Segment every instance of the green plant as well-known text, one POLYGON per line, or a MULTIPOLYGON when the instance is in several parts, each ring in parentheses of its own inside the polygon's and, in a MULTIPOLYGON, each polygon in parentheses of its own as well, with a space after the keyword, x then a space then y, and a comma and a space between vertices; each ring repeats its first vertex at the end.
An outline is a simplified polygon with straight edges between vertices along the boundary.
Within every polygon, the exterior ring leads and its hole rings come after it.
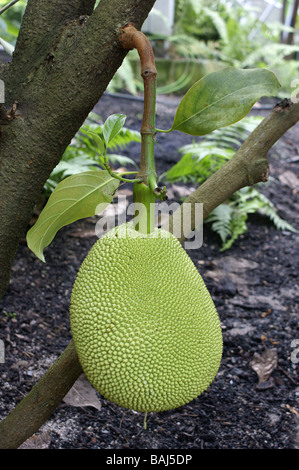
POLYGON ((17 313, 13 312, 9 312, 5 310, 3 310, 3 313, 5 317, 9 320, 11 319, 15 319, 17 317, 17 313))
MULTIPOLYGON (((12 6, 14 8, 9 8, 5 13, 4 17, 0 16, 0 37, 12 44, 15 44, 18 35, 19 29, 24 12, 27 4, 27 0, 18 0, 18 2, 12 6)), ((4 6, 10 2, 7 1, 0 1, 0 8, 4 6)))
POLYGON ((167 39, 170 43, 170 50, 173 55, 185 58, 186 54, 196 62, 208 59, 216 62, 220 65, 247 68, 256 67, 269 68, 275 72, 282 86, 278 93, 280 97, 290 96, 290 84, 298 75, 298 62, 296 58, 299 48, 297 44, 281 44, 281 32, 285 30, 295 32, 294 28, 287 27, 280 23, 267 24, 257 18, 254 7, 243 7, 236 1, 225 3, 214 0, 207 2, 191 0, 177 2, 174 35, 167 39))
MULTIPOLYGON (((94 170, 100 168, 104 169, 103 161, 101 159, 98 152, 98 146, 95 139, 103 135, 103 125, 98 125, 99 116, 94 113, 90 113, 89 116, 74 138, 72 142, 65 151, 59 164, 55 167, 50 176, 45 184, 44 189, 45 196, 49 197, 59 182, 68 176, 78 174, 85 171, 94 170)), ((114 138, 107 146, 107 156, 109 161, 114 168, 127 166, 137 168, 137 164, 131 158, 114 152, 118 150, 122 150, 132 142, 140 142, 141 138, 139 132, 123 127, 114 138)))
POLYGON ((211 40, 215 41, 220 39, 225 42, 228 40, 226 24, 223 18, 223 14, 226 10, 225 6, 220 1, 212 2, 206 2, 195 0, 180 0, 176 2, 175 23, 175 27, 176 33, 183 33, 205 41, 211 40))
POLYGON ((239 190, 235 194, 229 201, 220 205, 210 213, 205 222, 211 224, 211 228, 220 236, 222 244, 221 251, 229 249, 238 237, 247 231, 247 227, 246 222, 248 218, 249 214, 258 213, 264 215, 271 220, 277 229, 282 230, 286 230, 296 232, 293 226, 278 215, 275 207, 267 197, 260 192, 257 188, 247 187, 239 190))

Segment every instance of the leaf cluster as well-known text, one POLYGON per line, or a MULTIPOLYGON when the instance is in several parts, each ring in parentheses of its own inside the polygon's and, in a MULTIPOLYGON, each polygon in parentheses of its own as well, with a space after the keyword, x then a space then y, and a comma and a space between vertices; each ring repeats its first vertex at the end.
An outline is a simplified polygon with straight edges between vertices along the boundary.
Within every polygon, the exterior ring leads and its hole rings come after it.
MULTIPOLYGON (((44 190, 45 196, 49 197, 52 192, 60 181, 71 175, 78 174, 85 171, 99 169, 104 169, 104 162, 102 157, 99 152, 99 145, 102 146, 103 138, 103 130, 104 124, 98 124, 100 117, 94 113, 91 112, 83 125, 65 151, 59 164, 55 167, 45 185, 44 190)), ((137 168, 136 162, 129 157, 118 153, 132 143, 141 141, 140 132, 123 126, 119 131, 107 144, 107 156, 108 160, 115 169, 119 167, 132 167, 137 168)))

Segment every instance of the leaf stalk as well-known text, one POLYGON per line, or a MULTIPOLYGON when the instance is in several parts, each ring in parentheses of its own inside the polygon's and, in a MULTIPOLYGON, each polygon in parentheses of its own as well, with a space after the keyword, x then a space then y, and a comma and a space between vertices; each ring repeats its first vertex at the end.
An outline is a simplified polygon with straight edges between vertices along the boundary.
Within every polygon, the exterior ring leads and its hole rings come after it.
POLYGON ((120 43, 124 49, 132 49, 136 48, 140 58, 141 64, 141 73, 144 83, 144 106, 142 123, 140 132, 141 134, 141 145, 140 168, 137 176, 142 182, 135 182, 134 187, 134 203, 140 203, 146 206, 142 216, 148 220, 139 224, 139 230, 149 233, 154 229, 154 219, 151 212, 151 205, 157 196, 160 196, 161 191, 155 192, 157 185, 157 180, 155 168, 154 151, 155 137, 156 133, 155 122, 156 94, 156 79, 157 73, 154 55, 150 42, 144 34, 131 25, 128 25, 122 31, 120 37, 120 43))

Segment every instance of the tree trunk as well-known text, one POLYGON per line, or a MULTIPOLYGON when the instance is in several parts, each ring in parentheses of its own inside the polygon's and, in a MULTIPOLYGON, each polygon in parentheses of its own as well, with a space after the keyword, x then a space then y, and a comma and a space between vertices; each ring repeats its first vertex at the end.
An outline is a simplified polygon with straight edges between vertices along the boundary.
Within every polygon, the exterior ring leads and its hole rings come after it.
POLYGON ((95 0, 53 0, 49 2, 41 2, 37 0, 29 0, 24 16, 12 61, 8 64, 1 65, 0 76, 5 85, 5 102, 8 112, 15 103, 19 116, 8 121, 8 125, 3 126, 0 146, 0 300, 8 286, 11 268, 20 239, 24 234, 36 202, 49 175, 60 160, 65 149, 101 96, 126 55, 126 51, 120 47, 118 39, 121 29, 126 25, 132 23, 139 30, 156 0, 102 0, 94 10, 95 0))

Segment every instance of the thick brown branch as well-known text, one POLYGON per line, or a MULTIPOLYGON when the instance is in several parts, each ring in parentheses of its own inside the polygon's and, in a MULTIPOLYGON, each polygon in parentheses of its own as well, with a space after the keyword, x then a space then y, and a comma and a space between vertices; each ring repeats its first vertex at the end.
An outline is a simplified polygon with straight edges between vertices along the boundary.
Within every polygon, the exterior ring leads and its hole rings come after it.
POLYGON ((191 226, 188 222, 188 229, 193 231, 196 225, 196 203, 203 203, 203 218, 206 218, 211 211, 225 201, 238 190, 243 187, 252 185, 261 182, 267 181, 269 174, 267 154, 270 149, 279 138, 290 128, 298 122, 299 118, 299 103, 295 104, 285 99, 281 104, 277 105, 270 113, 251 134, 236 153, 233 158, 229 161, 193 192, 173 215, 167 223, 167 229, 169 224, 169 230, 176 235, 182 244, 189 233, 184 233, 184 221, 191 213, 191 226))

